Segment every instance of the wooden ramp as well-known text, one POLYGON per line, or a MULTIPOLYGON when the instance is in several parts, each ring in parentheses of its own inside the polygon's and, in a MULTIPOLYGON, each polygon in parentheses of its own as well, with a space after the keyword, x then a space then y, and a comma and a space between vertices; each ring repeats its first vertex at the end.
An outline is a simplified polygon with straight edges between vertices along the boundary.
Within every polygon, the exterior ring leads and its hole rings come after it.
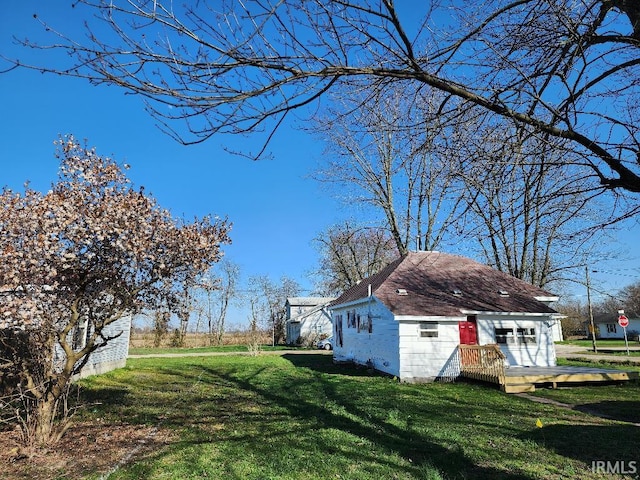
POLYGON ((549 385, 555 388, 560 384, 600 382, 616 382, 640 379, 638 372, 629 372, 611 369, 584 367, 559 366, 551 367, 508 367, 504 356, 497 345, 459 345, 461 376, 498 385, 506 393, 534 392, 536 385, 549 385))

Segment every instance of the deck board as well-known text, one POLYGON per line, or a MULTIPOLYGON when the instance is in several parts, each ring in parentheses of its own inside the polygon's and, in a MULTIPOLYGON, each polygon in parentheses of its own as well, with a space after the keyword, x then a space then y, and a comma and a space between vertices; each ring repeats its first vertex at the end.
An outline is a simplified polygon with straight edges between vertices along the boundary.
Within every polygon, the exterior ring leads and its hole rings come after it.
POLYGON ((544 384, 551 384, 555 387, 558 384, 575 383, 596 382, 614 382, 636 380, 639 378, 638 372, 631 372, 619 370, 602 368, 586 367, 557 366, 555 367, 513 367, 505 369, 505 384, 501 387, 506 391, 513 391, 517 390, 516 385, 521 387, 530 386, 534 391, 535 385, 544 384))

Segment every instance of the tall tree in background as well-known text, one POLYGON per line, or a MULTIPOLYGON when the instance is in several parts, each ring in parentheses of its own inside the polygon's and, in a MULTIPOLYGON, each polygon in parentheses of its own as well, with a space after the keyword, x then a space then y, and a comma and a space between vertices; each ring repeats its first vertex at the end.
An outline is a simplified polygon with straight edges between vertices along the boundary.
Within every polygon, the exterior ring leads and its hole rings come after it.
POLYGON ((220 244, 227 243, 229 226, 225 221, 211 222, 209 218, 187 223, 176 220, 141 189, 134 190, 123 172, 115 162, 79 145, 71 136, 59 142, 61 163, 58 182, 45 194, 26 188, 23 194, 5 189, 0 195, 0 252, 0 288, 4 293, 0 314, 0 330, 16 334, 1 336, 2 368, 18 374, 16 390, 22 393, 15 408, 20 412, 24 438, 35 443, 56 442, 64 432, 66 425, 56 423, 56 417, 64 403, 71 379, 87 362, 93 351, 104 347, 118 335, 109 333, 109 326, 125 315, 177 305, 182 285, 191 283, 221 258, 220 244), (84 342, 75 343, 74 339, 76 331, 84 332, 84 342))
POLYGON ((325 233, 318 235, 315 239, 320 255, 320 263, 317 275, 320 280, 319 288, 325 295, 330 296, 339 294, 366 278, 376 273, 398 257, 399 253, 393 240, 386 229, 378 228, 357 227, 348 222, 334 226, 325 233))
POLYGON ((618 310, 623 309, 628 316, 636 318, 640 315, 640 280, 621 289, 620 291, 612 293, 607 292, 604 300, 594 305, 594 312, 601 314, 617 315, 618 310))
POLYGON ((198 296, 199 306, 207 323, 207 329, 210 345, 221 345, 225 331, 226 326, 227 312, 230 305, 238 296, 238 285, 240 278, 240 267, 236 264, 228 259, 224 259, 218 264, 216 269, 213 271, 200 282, 198 289, 203 294, 198 296))
MULTIPOLYGON (((585 263, 594 231, 589 228, 598 223, 593 195, 589 194, 589 181, 580 169, 559 160, 571 154, 559 140, 538 137, 534 132, 500 118, 490 122, 475 109, 459 109, 449 118, 434 114, 430 105, 437 102, 432 91, 422 90, 414 95, 407 95, 408 90, 380 99, 376 97, 357 110, 353 104, 344 103, 344 113, 330 115, 338 120, 323 122, 331 155, 319 176, 320 180, 335 183, 351 205, 359 201, 371 207, 374 218, 382 216, 399 253, 403 253, 412 247, 416 237, 420 240, 416 248, 435 249, 445 246, 460 253, 477 255, 501 271, 542 287, 555 280, 565 280, 568 272, 585 263)), ((343 232, 333 230, 325 239, 323 261, 327 273, 342 272, 342 277, 360 280, 360 262, 342 253, 349 253, 351 233, 348 228, 343 232), (349 271, 344 265, 327 263, 326 259, 348 261, 349 271), (347 245, 345 251, 337 250, 339 245, 347 245)), ((355 243, 366 245, 361 237, 355 243)), ((340 286, 353 283, 349 279, 340 286)))
MULTIPOLYGON (((508 118, 545 136, 565 140, 573 153, 561 161, 573 163, 600 182, 596 189, 640 193, 640 114, 638 106, 640 83, 640 10, 633 0, 497 0, 489 3, 446 0, 413 4, 404 12, 391 0, 271 0, 176 2, 116 0, 78 0, 73 14, 83 14, 88 31, 85 39, 65 37, 55 25, 46 27, 55 38, 54 47, 68 52, 69 65, 47 65, 48 48, 43 48, 43 63, 32 68, 119 86, 146 99, 149 110, 167 131, 185 143, 202 141, 219 132, 266 134, 266 142, 292 111, 305 115, 305 107, 317 102, 329 92, 347 98, 357 88, 364 92, 363 103, 397 83, 429 86, 492 115, 508 118), (188 135, 172 124, 175 119, 186 121, 188 135)), ((632 195, 631 211, 640 208, 632 195)), ((438 109, 446 114, 447 99, 438 109)))
POLYGON ((458 177, 451 169, 452 161, 457 155, 455 128, 460 120, 449 126, 441 122, 447 121, 437 114, 437 106, 442 100, 430 89, 420 89, 412 94, 410 84, 373 95, 367 103, 354 94, 353 99, 342 102, 340 110, 331 109, 327 118, 318 121, 316 130, 321 133, 327 146, 326 162, 316 174, 317 180, 335 185, 339 196, 349 204, 360 203, 370 207, 376 217, 381 216, 400 255, 415 247, 421 250, 434 250, 452 238, 452 228, 462 214, 466 205, 458 177))
POLYGON ((465 228, 475 239, 486 262, 498 269, 543 288, 552 281, 567 279, 566 275, 577 267, 585 264, 593 246, 593 231, 589 228, 597 222, 597 204, 588 191, 588 179, 584 178, 582 170, 563 164, 559 156, 568 156, 571 152, 562 153, 562 145, 555 145, 547 138, 538 138, 535 133, 504 121, 487 125, 478 125, 467 138, 457 157, 460 164, 457 169, 466 189, 465 198, 469 206, 465 216, 465 228))

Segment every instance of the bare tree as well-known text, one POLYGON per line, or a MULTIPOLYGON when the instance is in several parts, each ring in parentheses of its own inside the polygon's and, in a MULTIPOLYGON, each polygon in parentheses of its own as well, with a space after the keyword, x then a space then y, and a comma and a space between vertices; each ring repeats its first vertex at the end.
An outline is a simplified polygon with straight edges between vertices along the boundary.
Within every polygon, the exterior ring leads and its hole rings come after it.
POLYGON ((212 271, 202 280, 198 286, 198 290, 203 294, 199 296, 200 309, 207 322, 207 329, 210 345, 214 344, 221 345, 225 331, 226 320, 228 308, 233 301, 238 295, 238 284, 240 277, 240 268, 237 264, 227 259, 223 259, 218 265, 217 271, 212 271))
POLYGON ((405 254, 416 242, 418 249, 430 250, 440 247, 447 240, 453 226, 461 215, 465 206, 457 175, 450 168, 451 160, 456 154, 456 138, 435 111, 438 100, 431 89, 422 89, 410 95, 410 88, 391 88, 365 102, 356 95, 342 103, 340 111, 331 108, 327 118, 317 122, 317 130, 322 133, 327 147, 327 162, 315 176, 318 180, 335 184, 342 197, 351 205, 358 202, 371 206, 377 214, 381 214, 400 254, 405 254))
POLYGON ((565 164, 558 156, 562 150, 561 145, 551 145, 548 139, 541 139, 531 132, 505 121, 479 126, 473 129, 474 134, 466 137, 466 148, 460 152, 458 172, 467 188, 466 196, 469 207, 465 216, 465 227, 475 238, 486 261, 502 271, 541 287, 553 281, 564 280, 577 266, 584 265, 586 257, 594 246, 593 237, 595 232, 588 228, 596 223, 598 205, 589 193, 589 179, 582 176, 583 171, 565 164))
POLYGON ((221 258, 220 244, 228 242, 226 221, 211 222, 207 218, 188 224, 175 220, 142 190, 134 190, 121 169, 113 160, 99 156, 91 149, 83 148, 70 136, 59 141, 61 162, 59 179, 45 195, 27 187, 24 193, 16 193, 6 189, 0 194, 0 250, 3 254, 0 264, 0 285, 4 292, 0 328, 16 334, 0 344, 3 358, 12 359, 3 363, 2 368, 19 374, 17 388, 22 394, 23 403, 19 407, 24 436, 37 443, 55 442, 64 432, 64 424, 56 425, 56 416, 65 404, 71 378, 85 366, 92 352, 107 345, 120 334, 109 332, 108 327, 125 315, 159 307, 158 302, 174 306, 181 286, 196 278, 221 258), (82 342, 75 341, 77 331, 82 333, 82 342), (20 340, 23 336, 29 348, 20 340))
POLYGON ((334 226, 325 233, 319 235, 314 239, 320 250, 320 263, 317 275, 320 280, 320 290, 327 295, 337 295, 366 278, 376 273, 397 258, 399 254, 395 243, 386 230, 382 228, 357 227, 349 222, 334 226))
POLYGON ((284 276, 280 279, 279 283, 272 281, 268 276, 262 275, 249 278, 250 292, 250 303, 252 310, 252 319, 262 318, 263 322, 272 331, 272 341, 274 345, 285 341, 285 329, 286 311, 285 304, 287 298, 295 296, 300 292, 300 286, 296 281, 284 276))
POLYGON ((86 8, 87 39, 69 38, 53 26, 45 25, 57 38, 54 43, 36 48, 59 48, 67 52, 72 63, 61 66, 48 65, 45 59, 33 68, 115 85, 145 98, 149 109, 169 133, 185 143, 203 141, 218 132, 266 132, 266 143, 288 115, 314 104, 329 91, 346 96, 358 88, 367 93, 381 92, 397 82, 427 85, 446 94, 439 111, 446 112, 448 97, 455 97, 492 115, 504 116, 550 137, 568 140, 575 154, 567 159, 598 179, 602 188, 640 193, 640 119, 638 114, 640 49, 640 10, 634 0, 497 0, 490 4, 446 0, 413 4, 406 13, 396 8, 394 0, 271 0, 176 2, 119 0, 80 0, 74 3, 75 9, 86 8), (172 124, 174 119, 184 120, 191 135, 183 136, 172 124))
POLYGON ((594 312, 598 314, 604 314, 617 315, 617 311, 621 309, 629 316, 636 318, 640 315, 640 282, 635 282, 624 287, 617 292, 607 293, 602 301, 594 305, 594 312))

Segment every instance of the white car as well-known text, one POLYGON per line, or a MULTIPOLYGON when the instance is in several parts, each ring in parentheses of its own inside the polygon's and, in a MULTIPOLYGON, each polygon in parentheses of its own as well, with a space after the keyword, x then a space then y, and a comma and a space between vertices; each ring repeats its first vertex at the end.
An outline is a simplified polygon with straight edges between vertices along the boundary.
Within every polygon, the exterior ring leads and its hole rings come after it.
POLYGON ((317 348, 319 349, 330 350, 332 349, 333 341, 333 337, 328 337, 328 338, 321 340, 317 343, 317 348))

